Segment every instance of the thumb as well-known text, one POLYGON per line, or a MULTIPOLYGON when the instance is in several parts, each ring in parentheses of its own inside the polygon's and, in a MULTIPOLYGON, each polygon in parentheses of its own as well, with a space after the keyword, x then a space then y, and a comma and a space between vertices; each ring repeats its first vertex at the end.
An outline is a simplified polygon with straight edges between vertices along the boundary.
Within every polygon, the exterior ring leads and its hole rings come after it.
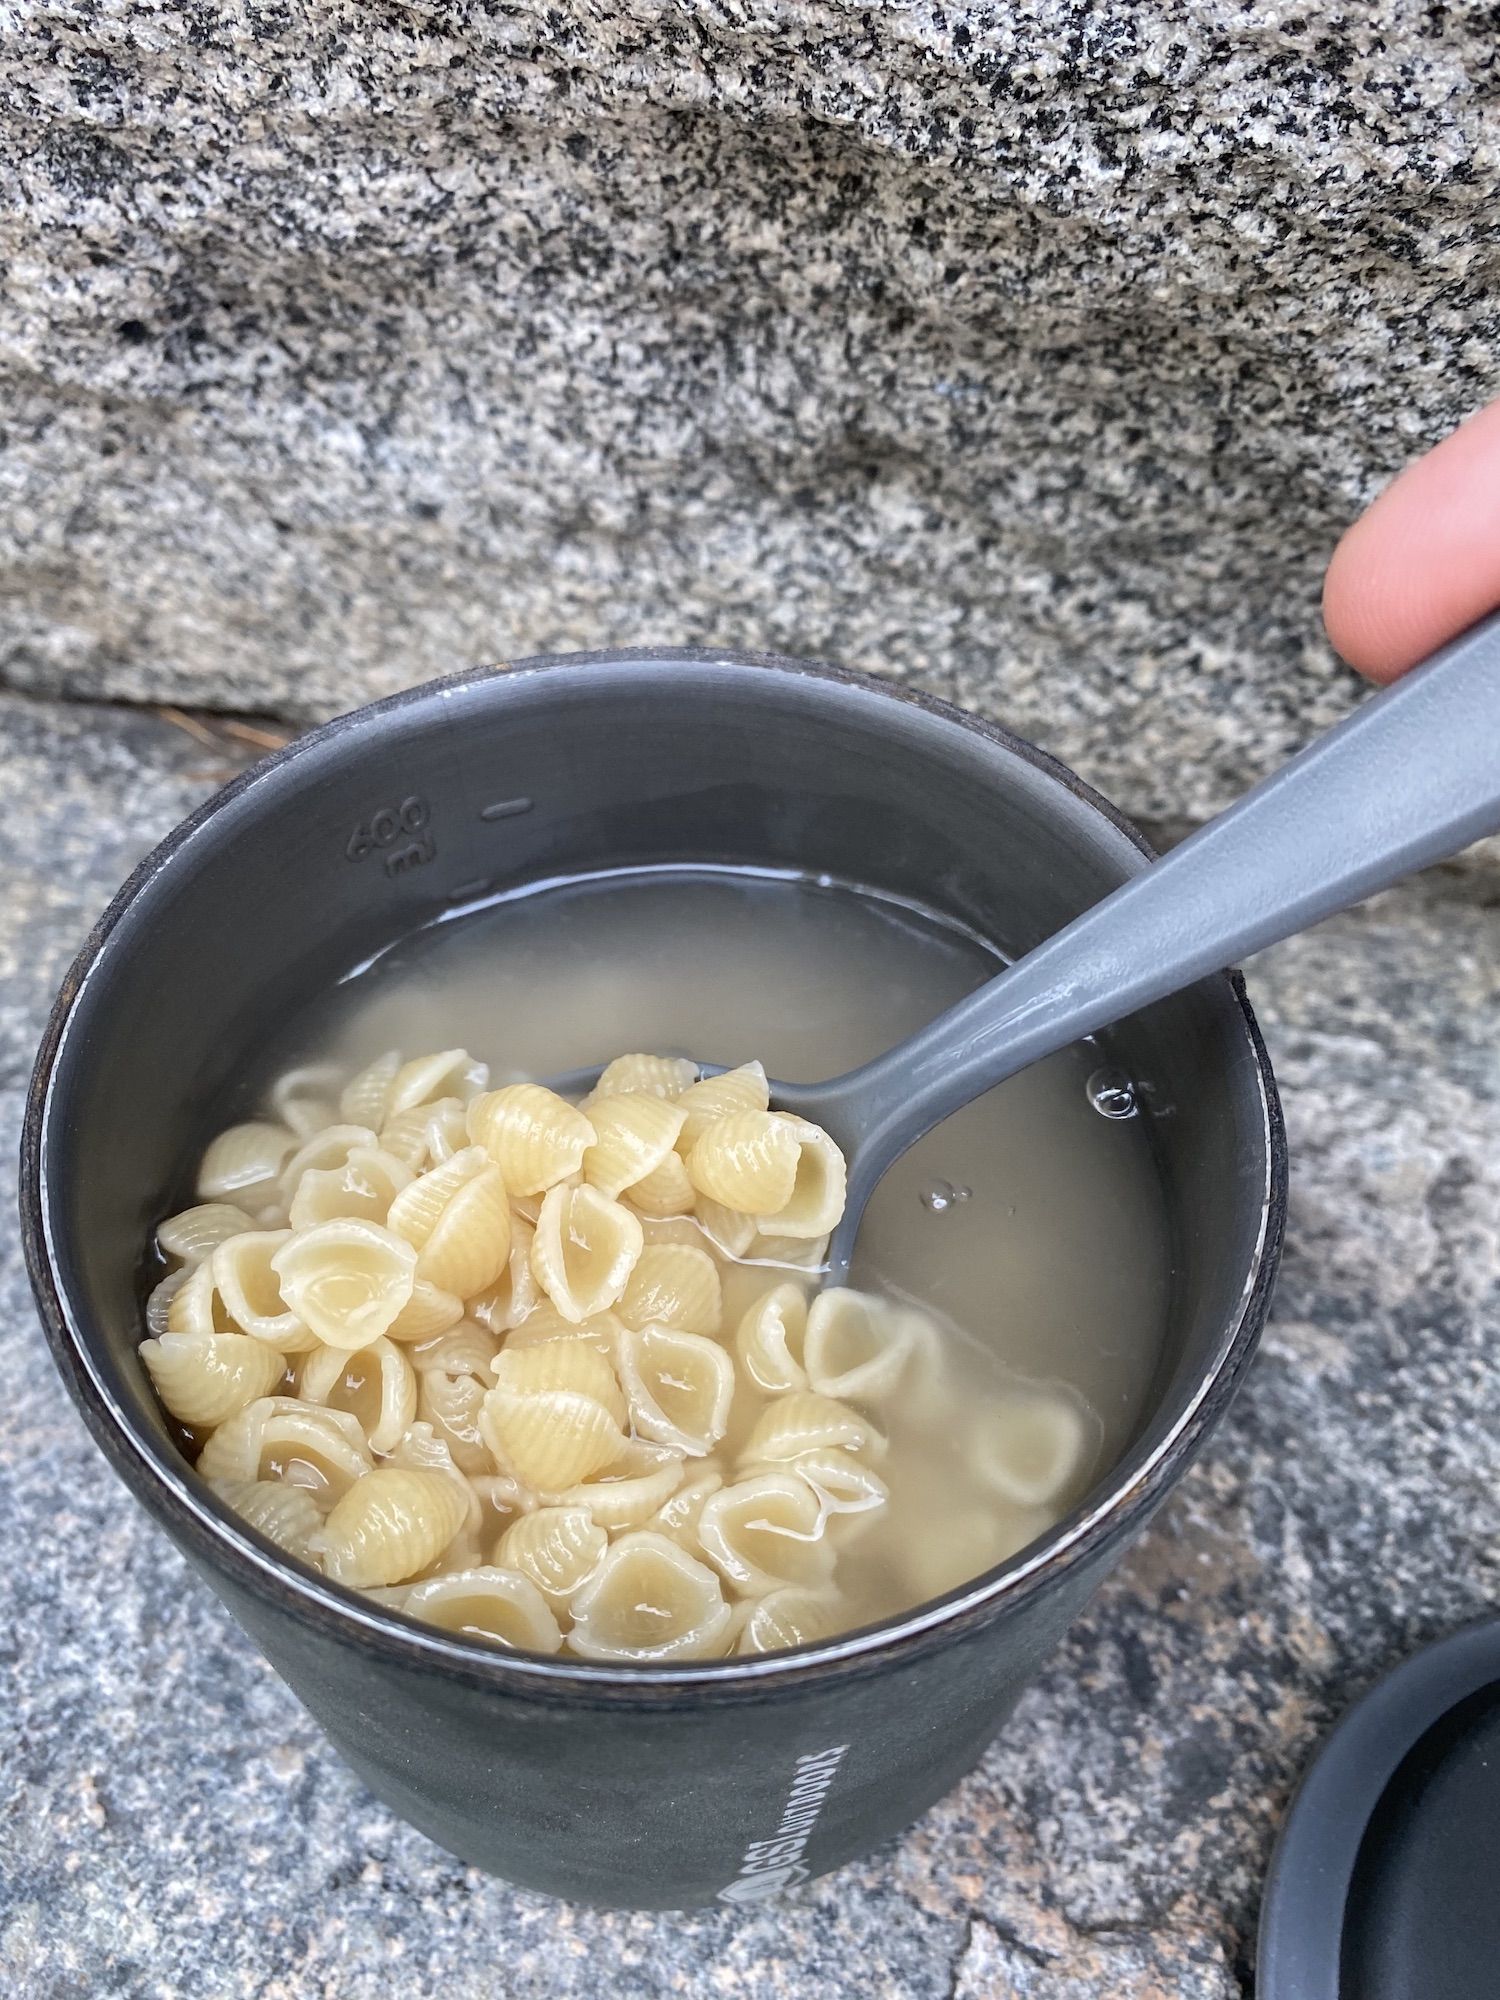
POLYGON ((1328 569, 1323 592, 1323 620, 1334 647, 1360 672, 1379 682, 1392 680, 1500 603, 1500 401, 1479 412, 1425 456, 1406 468, 1341 538, 1328 569))

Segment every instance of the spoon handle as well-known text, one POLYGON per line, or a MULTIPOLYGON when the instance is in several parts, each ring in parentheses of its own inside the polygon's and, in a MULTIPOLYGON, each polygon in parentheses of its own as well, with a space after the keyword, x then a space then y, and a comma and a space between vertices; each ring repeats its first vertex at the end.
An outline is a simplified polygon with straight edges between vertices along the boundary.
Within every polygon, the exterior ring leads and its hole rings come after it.
POLYGON ((1352 904, 1500 828, 1500 619, 1498 615, 1475 627, 1346 718, 1191 837, 905 1042, 859 1069, 817 1088, 821 1109, 846 1148, 868 1153, 874 1176, 941 1119, 1028 1064, 1352 904))

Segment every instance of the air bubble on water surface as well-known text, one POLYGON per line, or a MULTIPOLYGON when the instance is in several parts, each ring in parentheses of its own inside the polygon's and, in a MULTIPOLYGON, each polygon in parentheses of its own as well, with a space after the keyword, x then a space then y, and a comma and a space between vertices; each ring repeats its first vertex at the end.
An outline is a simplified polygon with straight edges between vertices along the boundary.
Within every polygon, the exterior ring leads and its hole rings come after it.
POLYGON ((943 1213, 972 1198, 972 1189, 967 1186, 954 1184, 942 1179, 935 1181, 920 1194, 919 1198, 923 1206, 934 1213, 943 1213))
POLYGON ((1092 1107, 1104 1117, 1115 1120, 1130 1118, 1138 1113, 1138 1105, 1134 1085, 1122 1071, 1105 1065, 1094 1071, 1087 1080, 1086 1093, 1092 1107))

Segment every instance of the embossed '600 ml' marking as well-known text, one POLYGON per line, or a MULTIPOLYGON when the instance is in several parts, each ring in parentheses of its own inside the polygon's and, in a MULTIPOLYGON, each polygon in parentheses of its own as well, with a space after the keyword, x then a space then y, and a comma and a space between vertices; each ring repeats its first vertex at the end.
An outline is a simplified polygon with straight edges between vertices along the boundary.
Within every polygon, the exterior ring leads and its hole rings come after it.
POLYGON ((358 863, 373 853, 381 853, 385 875, 392 877, 433 860, 436 854, 435 842, 429 830, 430 809, 426 801, 418 795, 409 795, 397 805, 381 807, 351 833, 345 848, 347 859, 358 863))

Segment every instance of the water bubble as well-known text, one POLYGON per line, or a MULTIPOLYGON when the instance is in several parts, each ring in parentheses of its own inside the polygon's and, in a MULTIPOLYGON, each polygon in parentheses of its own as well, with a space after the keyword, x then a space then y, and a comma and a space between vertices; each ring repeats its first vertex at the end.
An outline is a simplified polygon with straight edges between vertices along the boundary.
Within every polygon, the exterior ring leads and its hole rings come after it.
POLYGON ((1137 1114, 1138 1106, 1134 1085, 1122 1071, 1105 1065, 1093 1072, 1087 1080, 1086 1093, 1092 1107, 1104 1117, 1117 1120, 1129 1118, 1137 1114))
POLYGON ((942 1179, 935 1181, 920 1194, 919 1198, 923 1206, 935 1213, 943 1213, 955 1206, 969 1200, 972 1196, 972 1189, 967 1186, 954 1184, 942 1179))

